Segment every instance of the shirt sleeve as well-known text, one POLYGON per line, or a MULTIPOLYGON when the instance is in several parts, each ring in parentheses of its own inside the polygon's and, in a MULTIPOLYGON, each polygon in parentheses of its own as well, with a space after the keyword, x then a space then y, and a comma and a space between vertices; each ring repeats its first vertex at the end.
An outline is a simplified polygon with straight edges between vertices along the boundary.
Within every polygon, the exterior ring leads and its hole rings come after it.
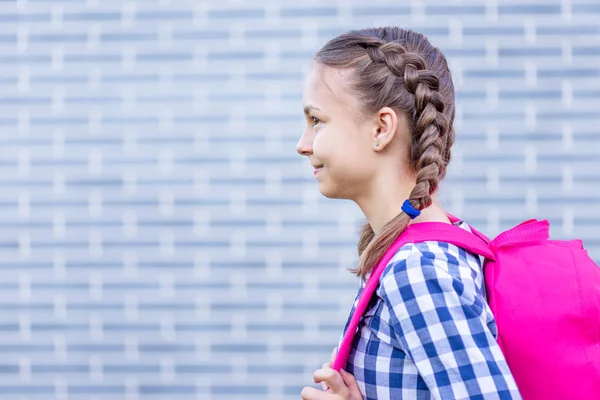
POLYGON ((391 332, 404 351, 414 362, 420 375, 434 398, 445 399, 479 398, 484 399, 508 399, 521 398, 505 359, 487 323, 487 309, 484 298, 476 289, 473 272, 466 258, 451 255, 446 245, 434 247, 424 243, 412 246, 406 257, 399 257, 388 264, 381 279, 380 295, 390 314, 391 332))

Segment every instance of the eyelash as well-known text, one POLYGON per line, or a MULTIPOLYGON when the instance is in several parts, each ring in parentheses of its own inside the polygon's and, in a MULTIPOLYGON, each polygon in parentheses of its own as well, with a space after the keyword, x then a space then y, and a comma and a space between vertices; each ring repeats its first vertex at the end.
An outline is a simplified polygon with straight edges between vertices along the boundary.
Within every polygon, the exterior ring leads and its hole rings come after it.
POLYGON ((311 116, 310 118, 313 123, 313 126, 315 126, 322 122, 319 118, 311 116))

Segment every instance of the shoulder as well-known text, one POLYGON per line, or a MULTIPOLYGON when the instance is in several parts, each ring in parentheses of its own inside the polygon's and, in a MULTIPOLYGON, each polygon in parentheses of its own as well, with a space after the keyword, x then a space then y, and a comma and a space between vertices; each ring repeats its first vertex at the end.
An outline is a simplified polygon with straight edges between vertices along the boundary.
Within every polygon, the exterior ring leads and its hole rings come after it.
POLYGON ((472 304, 482 291, 483 282, 479 258, 456 246, 445 242, 429 241, 418 243, 408 244, 401 247, 387 265, 381 276, 378 291, 379 296, 385 299, 391 299, 393 303, 409 301, 421 296, 434 296, 442 293, 450 302, 453 296, 457 298, 462 297, 472 304))
POLYGON ((399 249, 386 266, 382 276, 405 270, 417 270, 424 267, 439 269, 441 273, 445 273, 453 275, 457 274, 462 267, 481 269, 481 265, 478 257, 457 246, 446 242, 429 241, 418 243, 410 243, 403 246, 399 249))

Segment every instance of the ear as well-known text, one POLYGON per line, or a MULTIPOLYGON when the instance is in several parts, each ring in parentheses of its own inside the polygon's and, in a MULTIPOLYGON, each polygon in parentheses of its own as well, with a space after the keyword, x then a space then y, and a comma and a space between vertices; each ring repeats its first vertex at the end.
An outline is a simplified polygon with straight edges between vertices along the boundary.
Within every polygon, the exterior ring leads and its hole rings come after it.
POLYGON ((391 107, 382 107, 375 115, 373 134, 372 136, 373 140, 373 149, 376 151, 380 151, 387 147, 392 141, 397 133, 399 116, 391 107))

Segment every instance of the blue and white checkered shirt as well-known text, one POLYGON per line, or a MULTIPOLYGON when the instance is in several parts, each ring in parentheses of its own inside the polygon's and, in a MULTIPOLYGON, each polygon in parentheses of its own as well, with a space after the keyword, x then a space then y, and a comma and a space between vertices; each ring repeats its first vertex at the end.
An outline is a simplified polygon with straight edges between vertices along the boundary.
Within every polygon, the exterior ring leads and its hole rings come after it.
MULTIPOLYGON (((485 292, 479 258, 451 244, 440 242, 426 242, 402 246, 387 266, 380 279, 380 284, 359 325, 346 368, 354 376, 365 399, 521 399, 518 389, 496 340, 497 331, 494 318, 485 298, 485 292)), ((363 283, 356 297, 354 307, 365 284, 363 283)), ((462 228, 470 230, 465 223, 462 228)))

